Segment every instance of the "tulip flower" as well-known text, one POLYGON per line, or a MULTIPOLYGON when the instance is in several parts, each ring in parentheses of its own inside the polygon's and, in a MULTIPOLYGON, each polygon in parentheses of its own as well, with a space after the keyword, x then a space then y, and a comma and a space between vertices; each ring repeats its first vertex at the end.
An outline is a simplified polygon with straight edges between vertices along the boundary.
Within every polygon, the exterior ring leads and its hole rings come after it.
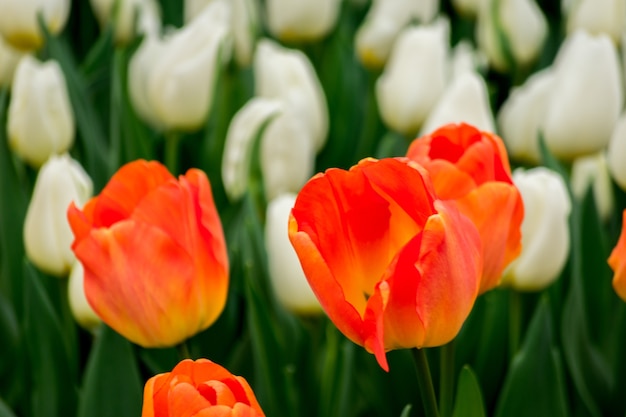
POLYGON ((172 32, 164 41, 155 36, 146 36, 139 49, 131 59, 129 66, 128 84, 130 97, 135 109, 143 119, 157 129, 191 131, 199 129, 206 120, 211 108, 215 80, 222 46, 228 51, 230 9, 230 3, 223 1, 214 1, 195 19, 180 29, 172 32))
POLYGON ((480 283, 479 276, 482 265, 479 236, 474 225, 449 202, 437 200, 425 169, 405 159, 365 159, 349 170, 331 169, 312 178, 299 193, 289 220, 289 235, 310 285, 330 319, 345 336, 375 355, 380 366, 388 371, 385 352, 392 349, 439 346, 447 343, 456 336, 474 303, 480 283))
POLYGON ((142 413, 142 417, 173 416, 203 416, 264 417, 264 414, 250 386, 243 377, 233 375, 228 370, 217 364, 206 359, 191 360, 185 359, 176 365, 171 372, 159 374, 149 379, 145 386, 142 413))
POLYGON ((18 64, 22 57, 22 53, 10 45, 0 36, 0 87, 8 87, 12 84, 14 73, 18 64))
POLYGON ((381 117, 387 126, 396 131, 409 136, 414 136, 445 89, 446 84, 449 25, 447 21, 441 20, 431 26, 415 26, 405 29, 400 35, 391 52, 388 63, 376 84, 376 96, 381 117))
POLYGON ((518 189, 513 185, 507 153, 502 140, 494 134, 480 130, 468 124, 451 125, 441 127, 429 135, 417 139, 412 142, 407 153, 408 158, 420 164, 430 173, 438 199, 456 201, 461 212, 474 222, 481 236, 482 250, 484 261, 479 293, 482 293, 498 285, 505 267, 518 256, 521 250, 521 240, 520 229, 524 215, 524 208, 518 189))
POLYGON ((613 287, 618 296, 623 300, 626 301, 626 225, 626 210, 624 210, 622 214, 622 229, 617 244, 613 249, 608 259, 608 263, 614 273, 613 282, 612 281, 613 287))
POLYGON ((85 293, 90 304, 103 322, 131 341, 145 347, 162 347, 175 345, 210 326, 219 316, 225 304, 228 284, 228 262, 222 226, 214 204, 210 185, 205 174, 197 169, 191 169, 177 180, 160 163, 138 160, 125 165, 114 175, 99 195, 88 202, 82 211, 72 204, 67 214, 75 238, 72 249, 85 268, 85 293))
POLYGON ((26 255, 31 262, 40 269, 48 273, 61 277, 67 276, 76 259, 71 249, 72 239, 72 233, 66 217, 66 209, 71 202, 80 207, 91 197, 93 188, 91 180, 77 161, 71 159, 69 155, 65 154, 59 156, 53 155, 39 170, 24 222, 24 242, 26 255))
POLYGON ((98 316, 90 306, 86 298, 84 290, 84 269, 81 263, 76 261, 71 269, 68 288, 69 292, 68 296, 70 309, 74 318, 79 325, 84 328, 93 331, 102 322, 98 316))
POLYGON ((613 179, 622 190, 626 190, 626 165, 624 161, 626 157, 626 113, 623 113, 616 124, 609 143, 606 154, 607 163, 609 171, 613 179))
POLYGON ((12 94, 7 117, 7 129, 9 144, 13 151, 32 166, 38 167, 42 164, 53 154, 63 154, 73 145, 75 130, 73 113, 63 73, 57 61, 49 61, 43 64, 29 55, 25 55, 20 61, 16 70, 13 82, 12 94))
POLYGON ((149 33, 156 36, 159 33, 161 24, 159 4, 154 0, 90 0, 91 5, 95 15, 101 26, 105 26, 114 20, 114 36, 117 43, 122 44, 127 44, 134 38, 135 33, 142 34, 149 33), (116 15, 113 17, 114 5, 116 8, 116 15), (135 18, 137 23, 135 28, 135 18))
POLYGON ((572 159, 579 156, 598 152, 607 146, 614 127, 622 110, 624 100, 620 64, 615 46, 605 34, 594 37, 583 31, 577 31, 566 39, 557 55, 554 66, 555 74, 541 127, 547 146, 554 155, 563 159, 572 159))
POLYGON ((296 253, 289 240, 288 229, 288 221, 290 212, 294 205, 296 198, 295 194, 282 194, 269 202, 267 209, 265 231, 265 240, 268 258, 269 270, 272 287, 279 301, 288 309, 296 313, 305 314, 315 314, 322 311, 320 304, 307 281, 296 253))
POLYGON ((598 213, 600 218, 605 221, 608 220, 612 212, 614 204, 613 187, 604 151, 597 154, 578 158, 572 163, 570 181, 572 193, 577 199, 582 200, 587 192, 589 188, 591 188, 598 213))
POLYGON ((341 7, 341 0, 321 0, 317 1, 301 0, 268 0, 266 3, 266 12, 269 31, 277 38, 286 42, 307 42, 319 40, 328 34, 336 25, 341 7))
POLYGON ((507 285, 521 291, 539 291, 547 287, 558 277, 564 266, 569 253, 570 239, 568 218, 571 210, 571 204, 566 184, 558 173, 543 167, 538 167, 527 170, 519 168, 513 172, 513 180, 521 193, 524 204, 524 219, 522 225, 522 251, 519 257, 511 263, 504 273, 501 285, 507 285))
POLYGON ((44 25, 51 34, 57 34, 63 30, 67 21, 70 10, 70 0, 0 0, 0 35, 4 37, 6 41, 14 47, 21 50, 34 50, 39 49, 42 45, 44 40, 41 31, 38 16, 41 16, 44 25))
POLYGON ((536 60, 547 37, 548 27, 546 19, 541 10, 534 0, 486 0, 481 3, 478 9, 478 19, 476 29, 476 36, 479 47, 485 52, 493 68, 501 72, 505 72, 513 66, 528 66, 536 60))
POLYGON ((572 33, 577 30, 582 29, 596 35, 603 33, 609 36, 615 44, 619 44, 626 22, 626 3, 622 0, 576 0, 563 12, 567 19, 567 32, 572 33))
POLYGON ((406 1, 402 0, 374 0, 364 21, 357 31, 355 41, 355 48, 359 58, 365 67, 376 69, 383 67, 388 57, 394 43, 402 30, 412 22, 429 23, 434 19, 439 8, 439 0, 406 1))

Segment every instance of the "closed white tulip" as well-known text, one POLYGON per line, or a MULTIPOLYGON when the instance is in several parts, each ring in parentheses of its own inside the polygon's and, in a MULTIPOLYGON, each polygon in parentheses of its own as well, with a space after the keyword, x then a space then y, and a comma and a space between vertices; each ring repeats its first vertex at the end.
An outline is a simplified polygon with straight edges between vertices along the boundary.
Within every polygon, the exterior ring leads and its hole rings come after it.
POLYGON ((587 192, 590 187, 600 219, 607 221, 613 209, 614 200, 612 184, 604 151, 597 154, 582 157, 575 159, 572 165, 570 181, 572 192, 577 199, 582 200, 587 192))
POLYGON ((296 253, 289 240, 288 233, 288 219, 296 198, 295 194, 281 194, 268 203, 266 218, 265 235, 270 277, 273 289, 279 301, 292 312, 304 314, 317 314, 322 312, 319 302, 311 289, 305 276, 296 253))
POLYGON ((93 331, 101 323, 101 319, 97 315, 91 307, 87 300, 84 290, 84 269, 82 265, 79 261, 76 261, 71 269, 68 287, 68 293, 69 305, 74 318, 80 326, 88 330, 93 331))
POLYGON ((626 2, 623 0, 575 0, 569 5, 565 6, 568 33, 572 33, 579 29, 585 30, 593 34, 607 34, 616 44, 620 44, 620 39, 623 32, 626 21, 626 2))
POLYGON ((42 45, 44 40, 38 21, 38 15, 42 16, 43 23, 51 34, 56 34, 62 31, 67 21, 70 9, 70 0, 0 0, 0 35, 4 37, 8 43, 17 48, 23 50, 32 50, 39 49, 42 45))
POLYGON ((230 22, 231 4, 227 1, 214 1, 196 18, 182 28, 171 33, 164 40, 148 35, 129 63, 129 90, 131 99, 138 113, 147 122, 157 129, 187 131, 193 131, 199 129, 207 119, 212 104, 214 87, 221 52, 230 53, 230 22))
POLYGON ((12 150, 28 163, 36 168, 42 164, 53 154, 59 154, 68 150, 73 143, 75 131, 73 111, 70 102, 64 77, 61 69, 56 61, 49 61, 42 63, 30 55, 26 55, 20 60, 14 76, 11 99, 8 110, 7 128, 9 143, 12 150))
POLYGON ((40 168, 26 215, 24 225, 24 242, 26 255, 33 264, 45 272, 58 276, 66 276, 76 260, 70 246, 74 239, 67 218, 67 209, 72 201, 80 208, 92 196, 93 188, 91 180, 77 161, 73 160, 68 154, 58 156, 54 155, 40 168))
POLYGON ((90 0, 91 5, 95 15, 101 26, 107 26, 114 18, 114 36, 117 43, 125 44, 132 40, 136 31, 139 35, 149 33, 155 35, 159 33, 161 24, 160 19, 160 10, 158 4, 155 0, 90 0), (113 17, 114 6, 117 6, 117 14, 113 17))
POLYGON ((623 91, 620 66, 615 46, 606 35, 593 36, 583 31, 577 31, 566 39, 557 55, 555 63, 555 77, 551 88, 545 115, 541 127, 547 145, 553 154, 563 159, 572 159, 579 156, 596 153, 607 146, 615 125, 623 106, 623 91))
POLYGON ((335 27, 339 14, 341 6, 341 0, 319 0, 315 1, 305 0, 266 0, 266 12, 269 31, 277 38, 283 41, 291 42, 314 41, 318 40, 324 37, 335 27))
POLYGON ((9 45, 0 35, 0 87, 7 87, 11 86, 16 68, 23 55, 23 53, 9 45))
POLYGON ((624 163, 626 160, 626 113, 623 113, 614 128, 607 150, 607 163, 609 171, 613 179, 621 189, 626 191, 626 163, 624 163))
POLYGON ((409 136, 416 134, 422 124, 442 94, 446 86, 447 78, 447 61, 449 37, 449 26, 447 21, 441 20, 435 24, 428 26, 413 26, 404 30, 394 45, 391 55, 384 71, 377 81, 376 86, 376 96, 381 117, 384 122, 389 128, 409 136))
POLYGON ((476 35, 479 47, 484 51, 493 67, 497 70, 503 72, 509 69, 511 64, 526 66, 536 60, 547 36, 548 25, 545 17, 534 0, 488 0, 482 2, 479 10, 476 31, 476 35), (508 45, 508 53, 506 49, 505 41, 508 45))
POLYGON ((510 264, 505 271, 502 281, 502 285, 507 285, 521 291, 539 291, 550 285, 560 274, 567 260, 570 248, 569 216, 571 211, 571 204, 566 184, 558 173, 543 167, 538 167, 528 170, 518 169, 513 172, 513 181, 520 191, 524 205, 524 219, 522 225, 522 251, 519 257, 510 264))
POLYGON ((308 137, 312 140, 312 148, 317 152, 324 146, 328 133, 328 112, 325 95, 320 82, 310 61, 300 50, 285 48, 270 40, 264 39, 257 44, 254 60, 254 71, 256 95, 262 97, 286 101, 285 107, 293 108, 301 117, 302 128, 310 133, 308 137))
POLYGON ((495 125, 489 103, 489 99, 486 84, 482 76, 475 72, 466 72, 454 79, 444 92, 425 122, 420 132, 420 136, 427 134, 448 123, 457 123, 464 122, 472 125, 483 131, 493 132, 495 129, 495 125))
POLYGON ((422 23, 429 23, 436 17, 439 7, 439 0, 423 0, 417 1, 395 0, 373 0, 372 4, 364 21, 357 31, 355 39, 355 48, 361 62, 368 68, 380 68, 384 65, 397 38, 404 28, 413 22, 422 23))

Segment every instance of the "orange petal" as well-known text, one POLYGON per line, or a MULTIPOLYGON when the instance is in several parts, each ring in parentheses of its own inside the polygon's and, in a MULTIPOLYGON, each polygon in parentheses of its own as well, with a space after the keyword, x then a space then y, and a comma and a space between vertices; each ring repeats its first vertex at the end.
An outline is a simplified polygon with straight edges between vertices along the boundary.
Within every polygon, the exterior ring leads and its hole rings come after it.
POLYGON ((199 411, 211 407, 212 405, 193 385, 186 383, 178 383, 171 387, 168 394, 168 416, 185 417, 195 417, 199 411))
POLYGON ((614 273, 612 284, 615 291, 622 300, 626 301, 626 210, 623 210, 622 229, 620 236, 616 245, 612 251, 608 259, 608 263, 614 273))

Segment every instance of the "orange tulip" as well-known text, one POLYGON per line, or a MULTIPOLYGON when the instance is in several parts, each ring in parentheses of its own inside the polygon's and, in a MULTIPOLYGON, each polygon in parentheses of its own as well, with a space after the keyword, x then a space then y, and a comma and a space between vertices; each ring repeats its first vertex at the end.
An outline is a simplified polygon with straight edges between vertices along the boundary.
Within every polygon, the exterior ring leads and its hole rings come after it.
POLYGON ((444 200, 455 200, 461 212, 471 219, 477 228, 481 237, 484 262, 479 293, 483 293, 499 284, 503 271, 507 265, 521 253, 521 226, 524 215, 523 203, 519 192, 513 183, 507 153, 502 140, 494 134, 481 131, 470 125, 462 123, 444 126, 426 136, 414 140, 408 150, 407 157, 417 162, 429 171, 438 197, 444 200))
POLYGON ((393 349, 444 345, 455 337, 469 313, 477 295, 481 267, 480 240, 475 226, 450 203, 436 200, 427 172, 418 165, 404 159, 364 160, 348 171, 331 169, 312 178, 299 193, 289 220, 289 236, 299 258, 308 281, 330 319, 351 340, 375 355, 381 367, 388 370, 385 352, 393 349))
POLYGON ((623 215, 622 230, 620 236, 616 245, 612 251, 608 260, 608 263, 614 272, 614 275, 612 284, 615 291, 622 300, 626 301, 626 210, 624 210, 623 215))
POLYGON ((259 405, 251 388, 244 378, 232 375, 228 370, 206 359, 191 360, 185 359, 175 366, 171 372, 157 375, 148 380, 144 389, 144 400, 142 412, 142 417, 180 417, 185 416, 208 417, 263 417, 264 413, 259 405))
POLYGON ((72 249, 85 268, 84 284, 86 297, 96 313, 106 324, 131 341, 145 347, 159 347, 172 346, 207 328, 218 318, 225 304, 228 285, 228 260, 221 222, 215 207, 209 182, 205 174, 198 169, 191 169, 177 181, 161 163, 139 160, 128 164, 119 169, 99 195, 88 202, 82 211, 72 204, 68 210, 68 218, 75 237, 72 249))

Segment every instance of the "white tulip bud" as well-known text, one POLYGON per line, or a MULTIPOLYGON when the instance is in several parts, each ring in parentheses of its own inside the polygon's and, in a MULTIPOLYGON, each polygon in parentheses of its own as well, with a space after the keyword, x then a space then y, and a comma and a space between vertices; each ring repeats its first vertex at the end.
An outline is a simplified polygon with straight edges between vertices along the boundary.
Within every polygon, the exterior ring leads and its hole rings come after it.
POLYGON ((415 135, 445 89, 447 78, 447 60, 449 37, 449 25, 447 21, 441 20, 431 26, 414 26, 406 28, 398 38, 394 45, 388 62, 383 73, 376 82, 376 96, 381 117, 387 126, 396 131, 409 136, 415 135))
POLYGON ((125 44, 131 41, 136 33, 141 34, 149 33, 155 35, 159 34, 161 22, 159 4, 154 0, 90 0, 94 13, 101 26, 105 26, 114 20, 115 26, 114 36, 116 41, 121 44, 125 44), (113 16, 114 6, 117 6, 116 16, 113 16))
POLYGON ((290 42, 316 41, 327 35, 335 26, 340 12, 341 0, 319 0, 315 1, 305 0, 266 0, 266 11, 269 30, 275 37, 283 41, 290 42))
POLYGON ((592 191, 596 207, 600 218, 606 222, 613 211, 614 200, 612 184, 604 151, 597 154, 582 157, 575 159, 572 165, 570 181, 572 192, 577 199, 582 200, 590 187, 592 191))
POLYGON ((606 34, 594 37, 583 31, 578 31, 566 39, 557 55, 555 62, 555 77, 551 88, 546 110, 541 127, 547 146, 554 155, 563 159, 572 159, 582 155, 595 153, 606 147, 623 106, 623 91, 620 65, 615 47, 606 34))
POLYGON ((577 0, 565 6, 565 10, 567 21, 567 32, 572 33, 577 30, 582 29, 596 35, 603 33, 609 36, 615 44, 619 44, 624 27, 626 23, 626 2, 623 0, 577 0))
POLYGON ((279 301, 288 309, 294 312, 304 314, 319 314, 323 311, 305 276, 296 253, 289 240, 288 233, 288 221, 290 212, 294 205, 296 197, 294 194, 282 194, 269 202, 267 209, 265 235, 270 277, 273 289, 279 301))
POLYGON ((626 163, 623 162, 626 161, 626 113, 623 113, 616 124, 611 137, 606 154, 608 169, 613 179, 622 190, 626 190, 626 163))
POLYGON ((483 78, 477 72, 466 72, 455 78, 442 95, 425 122, 420 132, 420 136, 427 134, 448 123, 457 123, 464 122, 472 125, 476 127, 480 130, 492 132, 496 129, 489 103, 489 99, 486 84, 483 78))
POLYGON ((435 18, 439 8, 439 0, 423 0, 417 1, 395 0, 374 0, 364 21, 357 31, 355 40, 357 53, 362 63, 368 68, 381 68, 385 63, 396 39, 403 29, 412 22, 429 23, 435 18))
POLYGON ((10 147, 24 160, 35 167, 39 167, 53 154, 59 154, 67 151, 73 143, 75 131, 74 118, 64 77, 61 69, 56 61, 40 62, 30 55, 26 55, 20 60, 14 76, 11 100, 8 110, 7 128, 10 147))
POLYGON ((70 158, 67 153, 59 156, 53 155, 40 169, 26 215, 24 225, 24 243, 27 256, 35 266, 48 273, 59 276, 67 276, 75 260, 71 247, 74 238, 67 219, 67 209, 72 201, 81 208, 92 195, 93 189, 91 180, 77 161, 70 158))
POLYGON ((76 261, 71 269, 71 272, 69 278, 68 291, 69 305, 74 318, 80 326, 88 330, 93 331, 101 322, 101 320, 91 307, 87 300, 84 290, 84 269, 82 265, 79 261, 76 261))
POLYGON ((558 278, 567 260, 570 248, 569 215, 571 211, 571 203, 565 182, 558 173, 543 167, 538 167, 529 170, 517 169, 513 172, 513 181, 520 191, 524 205, 524 218, 521 229, 522 233, 522 251, 519 257, 508 266, 503 275, 502 285, 508 285, 520 291, 539 291, 545 288, 558 278))
POLYGON ((0 36, 0 87, 9 87, 11 86, 16 68, 23 55, 20 51, 14 48, 10 45, 0 36))
POLYGON ((38 49, 42 46, 44 39, 39 26, 38 16, 41 15, 45 26, 51 34, 56 34, 62 31, 68 19, 70 8, 70 0, 0 0, 0 35, 4 37, 9 44, 16 48, 23 50, 33 50, 38 49))

